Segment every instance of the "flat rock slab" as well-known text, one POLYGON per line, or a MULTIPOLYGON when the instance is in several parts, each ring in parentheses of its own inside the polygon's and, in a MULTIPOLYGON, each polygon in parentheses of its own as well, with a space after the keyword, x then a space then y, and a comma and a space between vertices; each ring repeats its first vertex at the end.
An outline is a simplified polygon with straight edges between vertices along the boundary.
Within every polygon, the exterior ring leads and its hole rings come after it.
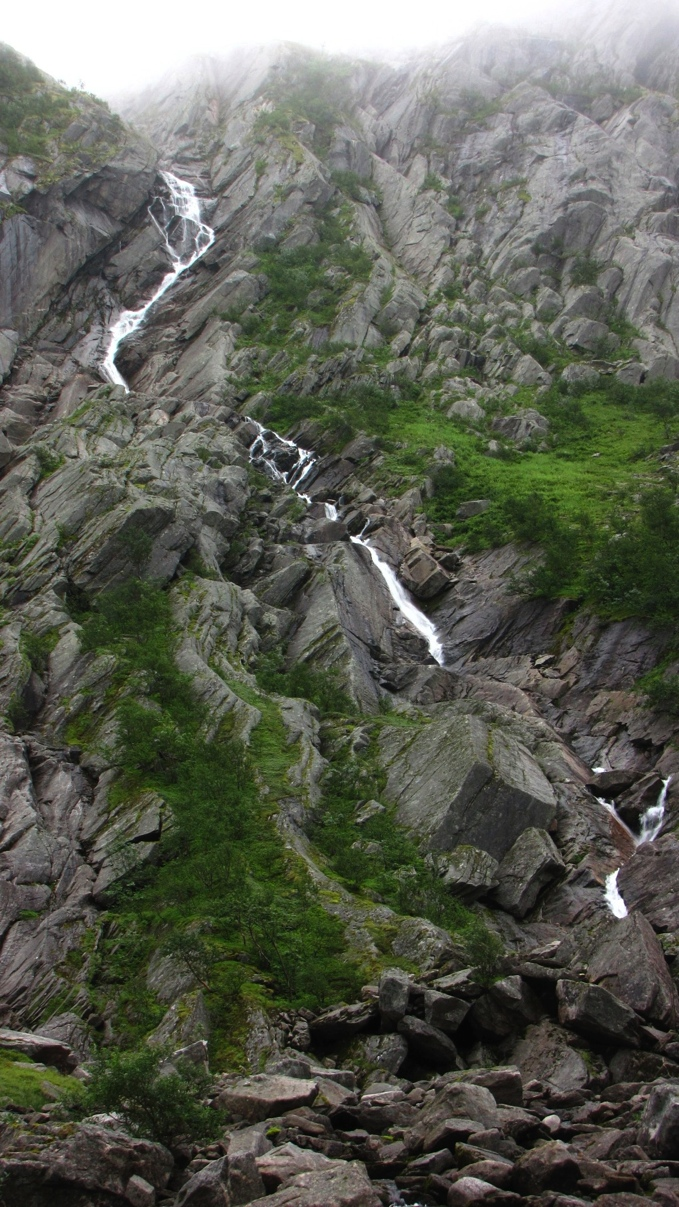
POLYGON ((292 1178, 289 1185, 273 1194, 250 1202, 250 1207, 381 1207, 381 1200, 369 1179, 364 1165, 357 1161, 350 1162, 332 1161, 332 1167, 323 1170, 302 1173, 292 1178))
POLYGON ((20 1032, 5 1028, 0 1028, 0 1048, 20 1053, 47 1065, 55 1067, 65 1073, 71 1072, 78 1064, 78 1060, 69 1045, 53 1038, 30 1032, 20 1032))
POLYGON ((421 836, 430 850, 449 851, 460 845, 472 845, 501 860, 525 829, 532 827, 548 829, 556 815, 556 799, 551 785, 528 748, 506 729, 489 725, 483 718, 456 705, 440 706, 432 723, 414 734, 401 729, 385 728, 380 740, 382 757, 387 769, 386 797, 398 805, 398 821, 421 836))
POLYGON ((329 1042, 348 1037, 367 1029, 377 1020, 379 1013, 377 1001, 372 1000, 340 1007, 327 1012, 310 1022, 310 1030, 313 1038, 321 1042, 329 1042))
POLYGON ((279 1115, 296 1108, 311 1105, 318 1093, 318 1081, 276 1075, 258 1074, 248 1078, 240 1079, 223 1088, 218 1098, 218 1105, 233 1114, 254 1122, 279 1115))

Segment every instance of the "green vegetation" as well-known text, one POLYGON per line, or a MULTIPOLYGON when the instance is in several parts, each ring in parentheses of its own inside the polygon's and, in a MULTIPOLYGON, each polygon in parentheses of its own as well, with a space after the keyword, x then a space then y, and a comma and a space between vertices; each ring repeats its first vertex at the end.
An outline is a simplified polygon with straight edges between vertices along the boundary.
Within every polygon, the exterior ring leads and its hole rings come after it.
POLYGON ((174 1072, 161 1071, 162 1055, 147 1047, 137 1051, 100 1053, 91 1064, 92 1078, 74 1101, 81 1113, 116 1112, 134 1135, 145 1137, 171 1148, 181 1143, 189 1143, 216 1137, 224 1127, 220 1113, 201 1103, 209 1088, 211 1079, 198 1067, 186 1061, 178 1062, 174 1072))
POLYGON ((39 1109, 48 1101, 58 1096, 58 1092, 73 1093, 77 1091, 79 1083, 72 1078, 61 1074, 51 1068, 37 1067, 30 1058, 12 1050, 0 1049, 0 1108, 11 1106, 39 1109))
POLYGON ((63 455, 56 454, 50 449, 43 445, 36 445, 33 450, 37 458, 40 469, 40 475, 39 480, 41 481, 50 476, 64 463, 64 459, 63 455))
POLYGON ((667 675, 662 667, 658 667, 643 678, 637 685, 638 689, 643 692, 649 707, 659 712, 668 714, 673 717, 679 717, 679 674, 667 675))
POLYGON ((290 136, 294 122, 308 122, 313 126, 312 143, 315 151, 323 155, 328 149, 334 129, 350 106, 350 79, 351 65, 325 55, 300 51, 289 59, 284 70, 269 91, 269 99, 275 106, 273 110, 260 112, 254 126, 255 141, 263 141, 271 134, 285 144, 286 136, 290 136))
POLYGON ((355 711, 355 706, 347 694, 339 684, 337 675, 327 670, 319 671, 313 669, 307 662, 298 662, 286 671, 282 654, 277 651, 260 658, 257 669, 257 681, 263 690, 289 697, 307 699, 317 706, 322 716, 326 717, 334 714, 349 716, 355 711))
POLYGON ((377 763, 374 734, 371 746, 363 756, 352 758, 345 753, 336 758, 323 784, 323 797, 312 832, 314 842, 326 859, 334 875, 342 879, 351 890, 386 903, 401 914, 423 916, 448 929, 467 947, 470 961, 492 977, 501 946, 497 944, 479 916, 463 906, 448 892, 439 876, 435 861, 423 858, 415 843, 395 820, 391 809, 376 812, 360 825, 356 822, 361 806, 371 799, 379 802, 386 776, 377 763))
POLYGON ((28 60, 19 55, 8 46, 0 44, 0 141, 6 145, 10 155, 29 155, 41 158, 49 154, 49 140, 62 133, 77 116, 69 94, 46 77, 28 60))
POLYGON ((190 679, 177 669, 170 602, 164 590, 135 580, 97 598, 90 611, 80 611, 83 649, 114 654, 117 662, 111 698, 117 701, 118 740, 115 756, 120 776, 109 797, 112 805, 134 801, 151 789, 167 802, 174 820, 160 842, 161 863, 142 869, 122 863, 117 893, 91 964, 90 990, 95 1000, 117 999, 116 1028, 133 1044, 158 1022, 162 1014, 145 985, 145 966, 152 952, 172 934, 191 933, 193 944, 210 952, 207 997, 216 1029, 216 1043, 228 1044, 249 1001, 318 1006, 352 991, 358 973, 342 959, 343 935, 341 924, 322 909, 302 863, 284 849, 274 824, 271 803, 258 795, 256 777, 265 770, 285 792, 284 772, 289 762, 285 732, 273 704, 260 701, 266 714, 253 736, 250 759, 223 722, 211 740, 206 737, 207 712, 192 693, 190 679))
MULTIPOLYGON (((68 90, 45 75, 32 63, 4 44, 0 44, 0 143, 5 145, 10 156, 25 155, 36 159, 40 183, 49 184, 84 160, 100 163, 111 152, 123 131, 122 121, 110 112, 104 102, 74 89, 68 90), (67 141, 63 136, 75 122, 84 120, 80 134, 93 125, 90 116, 96 121, 98 129, 96 146, 85 149, 79 146, 77 129, 73 140, 67 141)), ((0 219, 22 212, 19 204, 3 202, 0 211, 0 219)))
POLYGON ((604 264, 595 260, 589 252, 584 255, 580 255, 576 257, 571 268, 570 275, 570 283, 575 286, 590 285, 595 285, 599 275, 604 268, 604 264))

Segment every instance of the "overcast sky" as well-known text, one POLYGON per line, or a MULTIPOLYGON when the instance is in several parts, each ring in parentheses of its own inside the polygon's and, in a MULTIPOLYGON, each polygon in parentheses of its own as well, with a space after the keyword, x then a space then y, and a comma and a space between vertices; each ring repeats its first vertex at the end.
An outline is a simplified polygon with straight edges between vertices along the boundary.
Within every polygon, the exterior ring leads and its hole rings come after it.
POLYGON ((114 5, 95 0, 22 0, 5 6, 0 28, 0 38, 34 60, 39 67, 71 86, 83 84, 88 90, 110 97, 153 79, 175 63, 195 52, 221 52, 235 47, 285 39, 332 51, 404 50, 443 42, 479 23, 529 19, 550 4, 550 0, 312 0, 184 0, 119 0, 114 5))

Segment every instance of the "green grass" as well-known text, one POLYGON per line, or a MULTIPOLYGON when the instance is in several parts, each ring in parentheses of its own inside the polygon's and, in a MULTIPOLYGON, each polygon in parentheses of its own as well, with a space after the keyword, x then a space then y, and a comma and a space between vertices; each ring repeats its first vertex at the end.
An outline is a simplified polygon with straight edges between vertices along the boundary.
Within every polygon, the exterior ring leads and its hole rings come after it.
POLYGON ((144 791, 155 790, 169 805, 175 823, 159 844, 160 861, 150 868, 121 870, 115 899, 91 964, 90 991, 95 1001, 116 1000, 116 1029, 133 1045, 158 1022, 163 1012, 145 986, 145 968, 152 952, 174 935, 191 934, 193 944, 207 943, 212 956, 206 993, 213 1018, 217 1051, 225 1048, 247 1001, 318 1006, 356 990, 357 970, 343 959, 343 925, 324 911, 302 863, 284 847, 275 825, 278 797, 291 794, 286 772, 297 758, 275 703, 253 691, 262 716, 248 752, 232 736, 227 722, 210 741, 205 736, 206 711, 193 695, 189 678, 179 671, 174 660, 175 641, 169 597, 161 588, 135 581, 97 598, 90 611, 80 612, 83 649, 115 654, 117 666, 112 690, 118 693, 118 739, 115 758, 120 775, 109 797, 112 804, 133 803, 144 791))
POLYGON ((55 1095, 46 1092, 42 1087, 44 1082, 64 1093, 78 1092, 80 1083, 71 1077, 63 1075, 52 1068, 39 1067, 26 1056, 6 1049, 0 1049, 0 1109, 12 1105, 39 1110, 45 1103, 54 1099, 55 1095))

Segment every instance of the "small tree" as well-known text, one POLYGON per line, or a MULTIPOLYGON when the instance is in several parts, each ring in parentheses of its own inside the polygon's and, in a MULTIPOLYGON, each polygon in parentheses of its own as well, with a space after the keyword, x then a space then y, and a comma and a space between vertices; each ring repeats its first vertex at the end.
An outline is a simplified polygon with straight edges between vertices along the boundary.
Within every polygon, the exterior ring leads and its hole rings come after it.
POLYGON ((102 1111, 118 1113, 133 1133, 172 1147, 181 1142, 190 1142, 215 1136, 223 1124, 218 1113, 203 1104, 201 1100, 209 1087, 209 1078, 201 1069, 182 1061, 176 1072, 165 1073, 161 1071, 162 1057, 149 1047, 137 1051, 100 1053, 92 1065, 92 1078, 78 1104, 88 1113, 102 1111))

